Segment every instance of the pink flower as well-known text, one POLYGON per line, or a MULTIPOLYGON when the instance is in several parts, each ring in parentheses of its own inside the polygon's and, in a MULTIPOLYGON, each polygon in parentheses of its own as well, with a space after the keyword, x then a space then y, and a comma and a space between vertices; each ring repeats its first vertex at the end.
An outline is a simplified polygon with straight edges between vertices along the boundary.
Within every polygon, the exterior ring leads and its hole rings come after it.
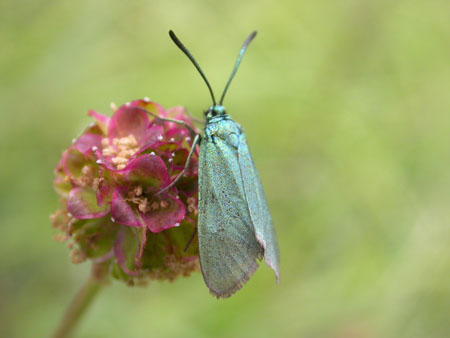
POLYGON ((130 282, 135 279, 154 278, 171 280, 180 275, 186 275, 198 268, 198 248, 194 240, 185 253, 184 248, 196 227, 197 219, 197 208, 198 148, 194 152, 188 169, 177 183, 167 191, 158 193, 172 182, 183 169, 192 143, 190 132, 183 126, 170 122, 164 122, 149 115, 146 110, 162 117, 168 117, 184 121, 195 128, 182 107, 165 110, 158 104, 147 100, 137 100, 121 106, 110 118, 94 111, 88 113, 96 120, 64 152, 56 168, 54 185, 61 198, 61 208, 52 216, 53 224, 65 234, 61 238, 69 241, 72 252, 73 261, 78 262, 89 258, 106 266, 114 277, 130 282))

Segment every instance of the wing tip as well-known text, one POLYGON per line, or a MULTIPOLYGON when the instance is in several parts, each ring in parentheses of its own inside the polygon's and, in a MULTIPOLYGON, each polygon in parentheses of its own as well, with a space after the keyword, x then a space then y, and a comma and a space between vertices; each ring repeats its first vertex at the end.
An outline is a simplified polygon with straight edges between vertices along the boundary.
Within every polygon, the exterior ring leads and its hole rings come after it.
POLYGON ((267 247, 266 243, 261 237, 256 234, 257 241, 259 242, 264 252, 263 254, 264 260, 267 266, 272 269, 275 274, 277 282, 277 285, 281 284, 280 283, 280 270, 278 245, 275 246, 275 254, 270 256, 266 255, 267 251, 267 247))
POLYGON ((234 286, 225 291, 221 292, 218 292, 214 290, 207 284, 208 287, 211 294, 215 296, 217 299, 228 298, 241 289, 255 273, 259 266, 258 262, 261 257, 262 259, 262 256, 255 261, 253 266, 251 268, 241 280, 237 282, 234 286))

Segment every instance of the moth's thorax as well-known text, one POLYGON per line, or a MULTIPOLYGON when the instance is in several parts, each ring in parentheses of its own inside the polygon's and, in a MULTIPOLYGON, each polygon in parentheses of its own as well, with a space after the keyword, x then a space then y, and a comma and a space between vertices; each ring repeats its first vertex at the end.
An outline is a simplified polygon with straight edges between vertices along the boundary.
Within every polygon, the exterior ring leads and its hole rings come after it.
POLYGON ((243 133, 241 126, 237 123, 227 114, 223 112, 223 114, 210 117, 206 121, 204 137, 209 141, 213 141, 214 143, 214 138, 219 138, 227 142, 228 144, 237 148, 239 140, 239 136, 243 133))

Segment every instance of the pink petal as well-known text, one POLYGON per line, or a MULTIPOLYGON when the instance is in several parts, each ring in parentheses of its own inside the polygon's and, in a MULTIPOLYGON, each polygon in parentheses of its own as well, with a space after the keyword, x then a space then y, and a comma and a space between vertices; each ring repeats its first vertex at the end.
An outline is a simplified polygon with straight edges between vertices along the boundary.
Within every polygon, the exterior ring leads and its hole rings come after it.
POLYGON ((97 218, 105 216, 109 211, 109 205, 99 206, 98 205, 95 191, 91 188, 87 187, 78 187, 70 190, 67 200, 67 209, 75 218, 80 219, 86 219, 97 218))
POLYGON ((93 134, 87 133, 82 135, 77 139, 73 145, 73 147, 86 156, 86 157, 90 155, 92 152, 101 147, 101 144, 102 136, 98 134, 93 134))
POLYGON ((160 143, 155 145, 159 152, 167 153, 168 154, 173 152, 177 149, 179 145, 175 142, 160 142, 160 143))
POLYGON ((170 228, 174 227, 179 226, 181 221, 184 217, 185 213, 185 208, 183 203, 178 199, 166 194, 166 195, 162 201, 168 203, 167 207, 153 210, 141 215, 144 222, 150 231, 154 233, 157 233, 170 228))
POLYGON ((174 106, 176 107, 169 108, 167 111, 167 116, 171 118, 176 118, 180 119, 181 117, 185 117, 185 108, 182 106, 174 106))
MULTIPOLYGON (((158 142, 141 147, 138 152, 131 157, 131 161, 137 158, 138 157, 142 156, 143 152, 148 154, 152 152, 153 154, 157 153, 160 158, 164 155, 168 158, 171 157, 171 153, 172 153, 177 150, 179 146, 177 143, 173 142, 157 141, 158 142)), ((164 162, 167 164, 166 160, 164 162)))
POLYGON ((132 134, 140 144, 146 137, 147 130, 149 126, 149 121, 148 116, 143 110, 138 107, 135 107, 130 104, 128 105, 123 105, 116 111, 112 117, 108 127, 108 135, 110 139, 117 138, 127 137, 132 134))
POLYGON ((97 123, 97 124, 103 133, 104 134, 106 135, 110 119, 109 117, 102 114, 98 113, 93 110, 89 110, 91 111, 88 111, 88 115, 89 115, 96 119, 97 123))
POLYGON ((54 170, 54 173, 57 174, 59 172, 63 173, 64 171, 64 153, 65 155, 66 151, 64 151, 54 170))
POLYGON ((132 271, 137 268, 135 262, 135 258, 138 254, 139 248, 139 242, 137 238, 130 229, 127 229, 122 227, 119 231, 117 238, 114 244, 114 253, 119 264, 121 268, 126 274, 130 275, 135 276, 139 275, 139 269, 136 271, 132 271))
POLYGON ((141 147, 140 152, 143 147, 147 147, 154 144, 159 141, 159 138, 163 135, 164 131, 163 127, 160 125, 153 125, 146 130, 145 134, 140 143, 141 147))
POLYGON ((145 100, 138 100, 130 102, 130 105, 140 107, 157 115, 162 117, 166 117, 168 115, 167 114, 163 107, 159 104, 153 101, 145 100))
MULTIPOLYGON (((180 148, 174 152, 173 153, 173 159, 172 163, 176 169, 183 169, 186 163, 189 152, 187 149, 180 148)), ((194 163, 196 163, 195 157, 191 157, 190 163, 190 167, 192 167, 194 163)))
POLYGON ((102 205, 108 201, 111 201, 112 197, 112 193, 114 189, 114 183, 110 174, 108 170, 106 170, 103 166, 99 166, 99 174, 100 180, 99 185, 97 191, 97 201, 98 205, 102 205))
POLYGON ((61 161, 62 161, 62 167, 65 175, 74 177, 78 177, 81 175, 81 171, 84 165, 88 164, 87 163, 85 156, 76 149, 74 147, 70 147, 63 153, 61 161))
POLYGON ((116 169, 116 167, 109 157, 105 157, 100 150, 97 150, 95 153, 97 159, 96 163, 111 171, 118 171, 118 169, 116 169))
POLYGON ((76 238, 77 243, 82 251, 87 254, 87 257, 102 260, 107 258, 112 249, 118 233, 119 226, 111 222, 110 217, 106 216, 87 220, 79 220, 71 223, 71 232, 76 238))
POLYGON ((144 154, 135 158, 132 157, 128 162, 125 168, 121 169, 117 169, 113 163, 109 158, 103 156, 101 152, 97 150, 96 155, 98 164, 108 171, 122 175, 123 181, 127 183, 137 183, 148 188, 148 191, 155 191, 159 190, 159 187, 167 185, 170 178, 164 161, 158 155, 144 154))
POLYGON ((130 162, 124 169, 116 172, 122 174, 123 181, 128 184, 137 184, 143 187, 145 192, 156 192, 170 183, 170 178, 166 166, 161 158, 157 155, 145 154, 130 162))
POLYGON ((97 257, 91 260, 94 262, 97 263, 103 263, 109 260, 114 257, 114 252, 112 248, 110 251, 109 251, 105 254, 101 256, 97 257))
POLYGON ((186 140, 187 137, 190 137, 190 135, 189 131, 185 128, 181 129, 176 127, 174 128, 172 128, 166 131, 165 135, 164 135, 167 140, 169 140, 173 139, 175 142, 180 143, 181 143, 186 140))
MULTIPOLYGON (((184 107, 180 106, 176 106, 176 107, 171 108, 167 111, 167 115, 168 117, 176 120, 183 121, 185 122, 195 130, 197 129, 193 124, 190 118, 186 115, 186 111, 184 107)), ((182 129, 186 129, 185 127, 179 124, 170 122, 166 124, 167 129, 171 130, 171 129, 175 128, 182 129)))
POLYGON ((64 171, 63 162, 64 155, 63 155, 57 164, 54 171, 55 177, 53 182, 54 188, 59 194, 63 196, 67 196, 71 189, 71 185, 69 180, 67 180, 67 177, 64 171))
MULTIPOLYGON (((171 108, 167 111, 167 116, 173 119, 178 120, 184 121, 194 129, 196 129, 192 122, 192 121, 186 113, 186 109, 184 107, 180 106, 176 106, 171 108)), ((180 124, 176 124, 181 127, 180 124)))
POLYGON ((146 232, 147 234, 147 230, 144 226, 141 231, 141 235, 139 251, 136 256, 136 263, 140 268, 140 263, 142 259, 144 251, 145 246, 147 241, 147 237, 146 232))
POLYGON ((123 195, 127 189, 125 188, 115 188, 112 195, 111 212, 111 216, 114 222, 116 222, 125 225, 137 227, 141 227, 142 225, 135 213, 125 199, 123 195))

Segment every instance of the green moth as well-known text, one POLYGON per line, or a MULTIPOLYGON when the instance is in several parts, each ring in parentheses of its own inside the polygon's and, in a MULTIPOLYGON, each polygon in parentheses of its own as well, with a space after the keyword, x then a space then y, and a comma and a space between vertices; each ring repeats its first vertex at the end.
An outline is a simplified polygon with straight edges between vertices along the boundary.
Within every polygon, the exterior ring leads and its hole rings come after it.
MULTIPOLYGON (((169 35, 177 46, 181 49, 196 67, 209 89, 213 103, 205 113, 206 124, 203 136, 196 134, 185 166, 186 170, 196 145, 200 142, 199 173, 198 238, 201 269, 206 284, 212 293, 219 298, 229 297, 242 287, 256 270, 260 259, 264 258, 265 262, 275 273, 278 284, 280 279, 279 252, 277 240, 262 185, 248 147, 243 129, 227 113, 222 103, 228 88, 239 66, 246 49, 257 33, 251 33, 242 46, 234 67, 218 104, 217 104, 211 87, 201 68, 188 50, 171 30, 169 35)), ((179 175, 164 191, 172 187, 183 174, 184 169, 179 175)))

